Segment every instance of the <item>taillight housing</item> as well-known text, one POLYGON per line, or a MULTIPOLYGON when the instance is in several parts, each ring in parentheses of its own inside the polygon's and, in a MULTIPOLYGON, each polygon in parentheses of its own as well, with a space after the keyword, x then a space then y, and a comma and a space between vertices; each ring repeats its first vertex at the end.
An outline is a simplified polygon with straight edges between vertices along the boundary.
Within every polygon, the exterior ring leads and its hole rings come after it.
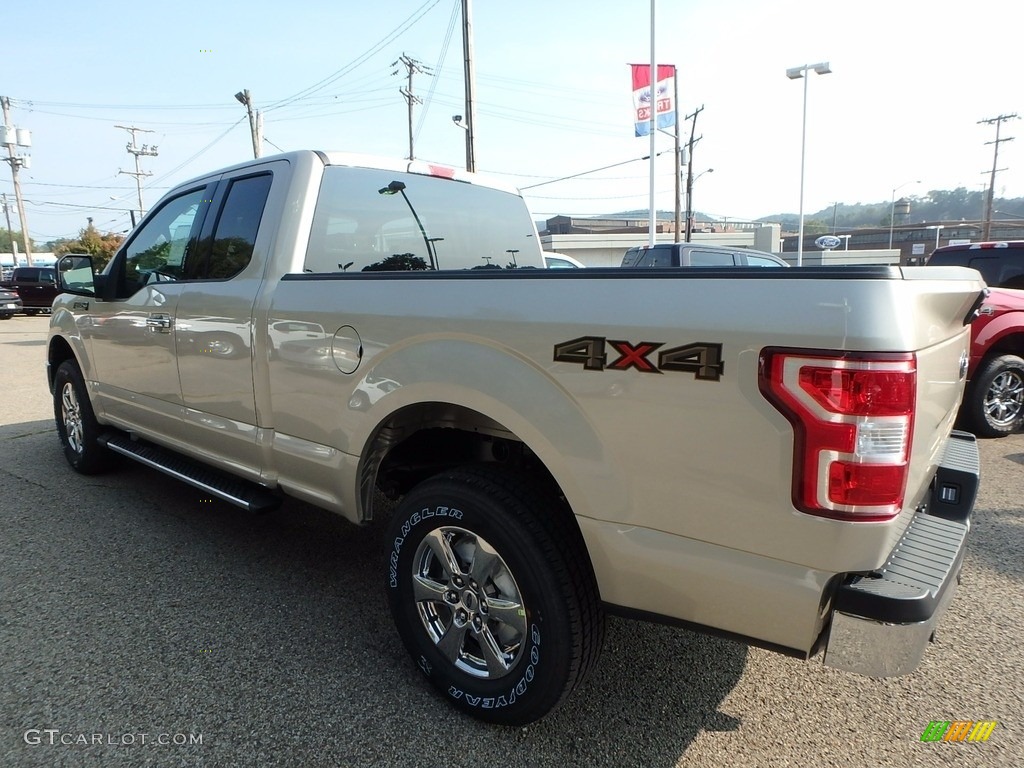
POLYGON ((794 449, 792 494, 794 506, 804 513, 844 520, 865 521, 889 520, 899 514, 904 502, 912 444, 917 383, 916 357, 911 353, 847 353, 771 348, 762 351, 759 362, 759 386, 764 396, 790 421, 794 429, 794 449))

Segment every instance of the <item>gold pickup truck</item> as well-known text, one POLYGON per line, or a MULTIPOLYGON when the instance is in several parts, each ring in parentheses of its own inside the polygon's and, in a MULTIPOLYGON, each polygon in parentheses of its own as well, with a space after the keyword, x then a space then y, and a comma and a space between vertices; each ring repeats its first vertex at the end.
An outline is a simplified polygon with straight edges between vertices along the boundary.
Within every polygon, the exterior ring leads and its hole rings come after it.
POLYGON ((970 325, 985 289, 976 271, 954 268, 545 269, 535 226, 521 197, 514 191, 444 167, 309 151, 264 158, 206 175, 173 189, 150 211, 99 275, 87 257, 71 256, 57 264, 63 293, 53 305, 47 362, 58 432, 69 464, 85 475, 104 469, 120 453, 251 510, 265 509, 291 495, 363 524, 380 514, 380 491, 394 499, 379 576, 413 665, 453 704, 486 721, 523 725, 544 716, 580 685, 598 657, 608 612, 693 627, 867 675, 898 675, 913 672, 957 584, 978 482, 978 451, 971 435, 951 431, 964 388, 970 325))

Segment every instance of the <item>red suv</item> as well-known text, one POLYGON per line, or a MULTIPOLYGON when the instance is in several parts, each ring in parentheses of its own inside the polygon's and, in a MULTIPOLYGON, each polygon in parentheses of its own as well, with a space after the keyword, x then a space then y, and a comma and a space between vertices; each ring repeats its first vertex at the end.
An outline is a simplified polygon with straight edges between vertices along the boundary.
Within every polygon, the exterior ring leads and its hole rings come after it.
POLYGON ((968 373, 969 380, 960 412, 960 422, 967 428, 984 437, 1005 436, 1024 427, 1024 289, 1024 269, 1024 242, 976 243, 943 247, 935 250, 927 262, 929 266, 964 266, 978 269, 992 290, 972 325, 972 340, 968 373))

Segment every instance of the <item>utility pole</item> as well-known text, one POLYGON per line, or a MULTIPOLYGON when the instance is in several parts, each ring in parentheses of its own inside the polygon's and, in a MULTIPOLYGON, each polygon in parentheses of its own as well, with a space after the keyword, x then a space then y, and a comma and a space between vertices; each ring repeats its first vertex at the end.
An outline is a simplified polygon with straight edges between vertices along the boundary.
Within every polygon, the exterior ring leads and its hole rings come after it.
MULTIPOLYGON (((26 129, 18 129, 10 122, 10 102, 7 96, 0 97, 0 105, 2 105, 3 123, 0 127, 0 143, 6 144, 9 157, 3 158, 11 167, 15 197, 24 244, 27 265, 32 266, 32 256, 31 245, 18 172, 21 167, 30 168, 31 155, 15 155, 15 146, 27 148, 31 146, 31 133, 26 129)), ((17 248, 8 220, 8 229, 11 233, 12 239, 12 250, 15 260, 14 266, 17 267, 17 248)))
POLYGON ((246 107, 249 121, 253 147, 254 156, 255 160, 261 157, 262 133, 262 112, 253 110, 251 93, 247 88, 235 94, 235 99, 241 103, 246 107))
POLYGON ((694 138, 695 130, 696 120, 700 112, 704 111, 704 104, 693 113, 686 116, 685 120, 692 120, 690 135, 688 145, 686 195, 687 206, 686 211, 685 238, 685 242, 691 242, 692 228, 692 195, 693 177, 692 166, 693 148, 696 142, 702 139, 702 136, 694 138))
POLYGON ((678 117, 679 106, 678 73, 673 66, 673 81, 674 85, 673 106, 675 117, 674 146, 674 160, 675 190, 674 201, 675 201, 673 238, 676 243, 680 242, 681 232, 681 150, 680 142, 681 122, 678 117))
POLYGON ((18 244, 14 237, 10 217, 10 208, 7 201, 6 192, 0 195, 0 207, 1 205, 6 219, 7 229, 10 235, 13 261, 13 267, 17 267, 18 261, 18 244))
POLYGON ((158 156, 158 146, 150 146, 144 144, 140 148, 136 144, 136 132, 153 132, 153 131, 132 126, 117 125, 114 127, 123 129, 129 132, 132 138, 131 143, 126 145, 127 151, 134 156, 136 170, 134 172, 119 170, 118 174, 130 175, 135 177, 137 185, 138 204, 140 219, 145 213, 142 191, 141 177, 152 176, 152 172, 142 172, 139 161, 139 156, 158 156))
MULTIPOLYGON (((408 131, 409 149, 408 160, 414 160, 413 133, 413 110, 415 104, 422 104, 422 100, 413 94, 413 75, 419 73, 431 75, 430 67, 425 67, 422 63, 410 57, 403 53, 391 66, 396 66, 400 63, 406 67, 408 83, 407 87, 398 89, 407 102, 408 114, 408 131)), ((397 68, 391 75, 399 74, 397 68)))
POLYGON ((996 137, 994 141, 984 143, 994 145, 994 156, 986 204, 983 233, 983 240, 990 240, 991 219, 994 201, 994 189, 997 170, 1006 170, 997 168, 999 144, 1004 141, 1011 141, 1015 137, 1000 138, 1001 123, 1013 119, 1018 119, 1017 113, 1011 114, 1002 114, 995 118, 980 120, 977 124, 996 124, 996 137))
POLYGON ((475 172, 475 87, 473 63, 472 26, 470 0, 462 0, 464 63, 466 140, 466 171, 475 172))

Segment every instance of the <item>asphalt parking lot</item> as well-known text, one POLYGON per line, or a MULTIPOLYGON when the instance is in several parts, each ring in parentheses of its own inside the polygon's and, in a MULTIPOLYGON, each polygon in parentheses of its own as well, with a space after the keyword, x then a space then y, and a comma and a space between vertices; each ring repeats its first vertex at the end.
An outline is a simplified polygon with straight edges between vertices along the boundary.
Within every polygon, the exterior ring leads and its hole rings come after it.
POLYGON ((392 627, 383 589, 384 553, 380 524, 360 529, 306 505, 291 501, 273 513, 255 517, 138 465, 88 479, 70 471, 58 446, 43 366, 47 317, 18 317, 0 324, 0 764, 20 766, 643 766, 1020 766, 1024 749, 1024 434, 982 442, 983 482, 962 586, 919 670, 909 677, 882 680, 862 678, 679 629, 611 619, 604 653, 595 674, 567 705, 539 724, 515 730, 483 725, 456 713, 425 687, 392 627), (925 743, 920 736, 932 720, 995 720, 998 724, 986 743, 925 743))

